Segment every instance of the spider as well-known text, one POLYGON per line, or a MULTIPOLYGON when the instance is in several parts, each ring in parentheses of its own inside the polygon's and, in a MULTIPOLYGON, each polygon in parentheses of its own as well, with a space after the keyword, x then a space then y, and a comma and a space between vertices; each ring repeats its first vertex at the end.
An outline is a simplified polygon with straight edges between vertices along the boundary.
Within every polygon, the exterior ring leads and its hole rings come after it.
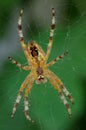
POLYGON ((72 113, 71 114, 71 109, 64 95, 64 94, 70 99, 71 103, 74 103, 74 101, 71 95, 62 82, 52 71, 50 71, 48 67, 54 65, 57 61, 61 59, 65 56, 66 56, 68 52, 66 52, 56 58, 48 63, 47 62, 48 59, 51 51, 53 41, 53 37, 55 28, 55 11, 53 7, 52 9, 52 21, 50 30, 49 43, 48 42, 47 52, 45 53, 41 47, 40 47, 36 41, 32 41, 28 43, 28 45, 25 44, 23 35, 22 26, 22 20, 23 10, 20 11, 20 13, 18 21, 18 31, 20 39, 20 43, 21 45, 27 60, 29 65, 28 66, 24 66, 20 64, 20 63, 13 59, 14 58, 9 57, 9 59, 12 63, 17 65, 20 68, 27 71, 30 70, 32 71, 27 75, 27 76, 23 83, 22 83, 16 100, 12 111, 12 115, 11 115, 13 118, 16 111, 18 105, 21 99, 23 91, 25 88, 24 103, 24 110, 25 116, 29 121, 34 122, 29 115, 28 111, 29 109, 28 96, 30 92, 34 82, 35 80, 36 84, 44 83, 48 82, 47 81, 48 78, 50 82, 58 92, 63 103, 66 107, 68 111, 69 117, 71 117, 72 113))

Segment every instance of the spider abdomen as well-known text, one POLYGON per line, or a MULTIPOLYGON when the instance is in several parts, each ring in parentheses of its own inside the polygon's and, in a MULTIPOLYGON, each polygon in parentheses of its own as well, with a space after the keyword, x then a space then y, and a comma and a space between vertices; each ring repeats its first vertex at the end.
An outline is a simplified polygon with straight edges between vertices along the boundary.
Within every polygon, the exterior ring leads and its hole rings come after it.
POLYGON ((32 43, 30 43, 30 49, 32 57, 34 57, 38 56, 38 50, 36 46, 32 43))

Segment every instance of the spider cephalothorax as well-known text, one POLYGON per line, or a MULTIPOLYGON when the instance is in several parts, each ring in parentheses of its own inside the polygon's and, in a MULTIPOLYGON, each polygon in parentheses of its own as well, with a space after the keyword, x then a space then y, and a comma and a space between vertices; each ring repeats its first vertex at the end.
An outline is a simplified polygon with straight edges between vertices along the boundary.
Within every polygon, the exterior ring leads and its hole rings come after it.
POLYGON ((51 62, 47 63, 47 61, 49 57, 51 51, 53 40, 54 31, 55 27, 55 11, 53 7, 52 10, 52 22, 50 32, 49 42, 48 44, 47 51, 48 52, 44 53, 43 49, 39 46, 37 42, 33 41, 28 43, 30 44, 27 45, 25 44, 22 30, 22 26, 21 22, 22 18, 23 10, 21 10, 18 22, 18 29, 20 38, 20 42, 29 65, 28 66, 24 66, 19 63, 10 57, 9 58, 9 59, 12 63, 17 65, 20 68, 27 71, 27 70, 31 70, 31 71, 28 75, 24 81, 21 85, 16 101, 14 105, 12 113, 12 117, 13 117, 16 111, 18 105, 21 99, 23 90, 25 89, 25 95, 24 102, 25 110, 24 108, 25 115, 28 120, 33 122, 33 121, 30 117, 28 113, 29 108, 28 107, 28 95, 31 89, 34 82, 35 80, 37 84, 44 83, 48 82, 47 81, 48 78, 49 80, 54 87, 58 92, 61 98, 61 99, 66 107, 68 111, 70 118, 71 116, 71 109, 64 95, 64 94, 69 98, 72 103, 74 103, 74 101, 71 95, 62 82, 53 72, 48 69, 48 67, 54 64, 59 60, 63 58, 67 53, 67 52, 64 53, 53 60, 51 62))

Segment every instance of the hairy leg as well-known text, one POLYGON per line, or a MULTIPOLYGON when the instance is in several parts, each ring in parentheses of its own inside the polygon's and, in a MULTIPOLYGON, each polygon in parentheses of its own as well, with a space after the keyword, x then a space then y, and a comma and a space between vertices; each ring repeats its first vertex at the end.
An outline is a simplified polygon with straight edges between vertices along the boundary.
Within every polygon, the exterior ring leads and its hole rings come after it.
POLYGON ((68 111, 69 117, 71 117, 72 113, 71 114, 71 109, 63 93, 59 83, 60 83, 60 79, 57 78, 56 75, 55 75, 50 71, 48 71, 47 77, 50 81, 51 83, 58 92, 60 96, 61 99, 66 107, 68 111), (53 78, 52 79, 52 77, 53 77, 53 78))
POLYGON ((20 40, 21 45, 24 51, 25 55, 28 60, 29 57, 29 52, 27 47, 25 43, 24 42, 24 38, 22 28, 22 20, 23 10, 21 10, 20 13, 18 21, 18 29, 20 40))
POLYGON ((70 93, 66 88, 62 82, 53 72, 49 71, 48 70, 49 75, 53 75, 52 76, 59 86, 65 94, 70 100, 73 105, 74 101, 74 100, 70 93))
POLYGON ((14 116, 15 113, 17 108, 22 96, 22 93, 24 89, 27 85, 28 84, 31 77, 31 75, 28 75, 26 79, 24 81, 21 86, 16 100, 14 104, 11 117, 15 117, 14 116))
POLYGON ((34 122, 31 118, 28 113, 29 108, 28 105, 29 105, 28 100, 28 96, 30 92, 34 81, 32 80, 27 87, 25 91, 24 106, 25 106, 24 110, 25 114, 25 116, 29 121, 34 122))
POLYGON ((61 59, 65 57, 63 56, 66 56, 68 54, 67 50, 66 52, 56 58, 47 64, 47 67, 51 66, 57 62, 61 59))
POLYGON ((50 36, 48 45, 47 50, 46 57, 45 55, 46 62, 50 54, 52 46, 53 41, 53 37, 55 28, 55 11, 53 7, 52 9, 52 20, 50 32, 50 36))
POLYGON ((62 82, 61 81, 61 86, 60 84, 61 88, 65 94, 70 100, 72 104, 74 104, 74 100, 72 96, 71 95, 62 82))
POLYGON ((21 69, 26 70, 31 70, 31 66, 24 66, 22 65, 18 62, 12 58, 10 57, 8 57, 9 61, 10 61, 14 64, 21 69))

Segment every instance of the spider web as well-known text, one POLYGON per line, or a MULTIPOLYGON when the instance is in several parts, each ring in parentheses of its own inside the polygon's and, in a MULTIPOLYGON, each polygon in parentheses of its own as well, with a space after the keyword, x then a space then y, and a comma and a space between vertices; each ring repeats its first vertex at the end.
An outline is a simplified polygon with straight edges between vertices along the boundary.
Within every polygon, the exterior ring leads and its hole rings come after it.
POLYGON ((85 107, 86 98, 85 93, 86 89, 85 85, 86 81, 86 68, 85 70, 86 62, 86 43, 85 45, 86 40, 85 35, 86 37, 86 6, 86 0, 79 1, 81 0, 51 0, 50 1, 46 0, 41 0, 25 2, 21 2, 24 4, 20 4, 13 0, 9 0, 14 7, 9 8, 9 4, 7 5, 9 10, 5 11, 8 13, 0 13, 1 18, 0 23, 3 27, 0 32, 0 61, 1 59, 0 66, 0 105, 1 103, 0 112, 0 120, 1 124, 0 125, 0 129, 6 130, 7 128, 9 129, 24 130, 28 129, 33 130, 33 129, 38 130, 71 130, 73 126, 74 130, 81 130, 85 123, 86 122, 85 117, 86 111, 85 113, 86 105, 85 107), (17 25, 18 15, 21 8, 24 7, 24 13, 22 22, 23 26, 23 31, 26 44, 27 42, 33 40, 37 41, 41 46, 46 53, 49 38, 51 19, 51 7, 54 6, 56 13, 56 28, 55 32, 53 45, 51 53, 48 62, 55 58, 67 50, 69 52, 68 56, 61 60, 50 68, 63 82, 68 90, 70 91, 75 100, 75 104, 73 106, 69 103, 71 107, 73 115, 71 120, 68 118, 67 111, 62 102, 58 94, 50 83, 49 81, 45 84, 36 85, 35 82, 29 96, 30 108, 29 112, 31 116, 36 122, 32 124, 25 119, 24 114, 24 105, 23 103, 24 97, 20 103, 13 121, 10 116, 12 108, 21 84, 24 80, 28 73, 21 70, 16 67, 10 63, 7 59, 9 55, 24 65, 28 65, 24 55, 21 47, 19 43, 19 39, 17 29, 17 25), (2 20, 4 22, 2 25, 2 20), (6 26, 5 24, 6 21, 6 26))

